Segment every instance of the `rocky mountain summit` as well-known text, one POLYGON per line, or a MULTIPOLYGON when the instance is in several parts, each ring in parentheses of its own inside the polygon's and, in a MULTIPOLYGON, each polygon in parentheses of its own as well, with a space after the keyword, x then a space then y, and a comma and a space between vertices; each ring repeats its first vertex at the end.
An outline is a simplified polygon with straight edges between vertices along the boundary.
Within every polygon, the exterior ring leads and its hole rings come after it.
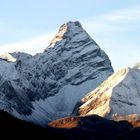
POLYGON ((97 44, 88 34, 82 27, 80 23, 76 21, 77 22, 69 22, 61 26, 58 32, 52 40, 49 46, 45 50, 45 51, 34 56, 24 53, 17 52, 0 56, 0 109, 6 111, 15 116, 21 119, 30 121, 40 125, 45 126, 49 121, 66 116, 70 115, 78 101, 82 98, 89 92, 96 88, 100 84, 109 76, 113 73, 113 69, 111 65, 110 61, 108 57, 105 53, 97 44))

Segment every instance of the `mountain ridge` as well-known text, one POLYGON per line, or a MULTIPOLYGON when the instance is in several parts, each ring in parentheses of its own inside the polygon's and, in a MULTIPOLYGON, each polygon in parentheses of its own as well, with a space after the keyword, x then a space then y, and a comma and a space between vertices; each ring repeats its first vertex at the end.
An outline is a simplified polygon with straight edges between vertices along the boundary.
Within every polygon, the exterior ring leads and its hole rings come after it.
POLYGON ((92 90, 96 87, 110 75, 114 72, 110 61, 108 57, 105 53, 95 42, 82 27, 80 23, 76 21, 77 22, 69 22, 61 26, 58 32, 50 44, 43 53, 40 53, 34 56, 27 54, 18 52, 9 54, 10 56, 17 60, 13 62, 2 60, 0 62, 0 109, 4 110, 17 117, 21 119, 29 121, 45 126, 48 121, 66 116, 71 114, 74 107, 77 102, 88 92, 92 90))
POLYGON ((120 70, 112 75, 106 80, 98 87, 93 91, 85 96, 82 100, 82 104, 79 108, 79 114, 82 115, 86 115, 97 114, 97 115, 111 119, 114 116, 119 115, 123 116, 124 115, 136 114, 139 115, 140 113, 139 109, 140 103, 140 87, 139 89, 140 72, 139 67, 134 66, 134 67, 131 68, 127 67, 120 70))

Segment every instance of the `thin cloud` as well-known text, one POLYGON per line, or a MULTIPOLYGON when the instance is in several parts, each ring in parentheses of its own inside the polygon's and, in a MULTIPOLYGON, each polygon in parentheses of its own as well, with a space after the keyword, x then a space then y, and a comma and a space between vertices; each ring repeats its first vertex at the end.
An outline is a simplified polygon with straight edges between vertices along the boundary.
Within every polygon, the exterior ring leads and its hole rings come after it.
POLYGON ((16 51, 25 52, 29 53, 33 55, 44 50, 49 44, 49 43, 52 38, 54 34, 53 32, 51 33, 49 33, 35 37, 30 39, 17 42, 13 43, 0 46, 0 54, 2 54, 8 52, 14 52, 16 51))
POLYGON ((94 31, 96 32, 94 33, 99 33, 107 31, 107 32, 118 31, 123 31, 130 30, 132 29, 124 26, 122 26, 122 25, 130 23, 129 25, 134 22, 137 23, 135 22, 140 22, 140 6, 136 6, 134 7, 129 8, 118 10, 119 11, 114 11, 101 15, 100 15, 86 19, 87 20, 83 20, 83 24, 86 29, 93 32, 94 31))
POLYGON ((108 20, 114 22, 124 22, 122 23, 126 22, 125 23, 129 21, 135 21, 140 20, 140 6, 136 6, 134 7, 121 10, 115 11, 109 14, 104 16, 105 17, 101 19, 108 20))

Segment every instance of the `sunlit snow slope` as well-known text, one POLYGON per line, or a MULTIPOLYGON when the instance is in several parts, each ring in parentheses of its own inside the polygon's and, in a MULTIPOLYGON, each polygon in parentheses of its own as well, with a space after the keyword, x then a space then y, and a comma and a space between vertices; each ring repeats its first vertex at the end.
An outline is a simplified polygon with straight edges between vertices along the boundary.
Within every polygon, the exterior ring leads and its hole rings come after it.
POLYGON ((136 114, 139 115, 140 113, 140 68, 138 64, 135 67, 131 68, 124 68, 120 70, 112 75, 98 87, 82 99, 82 104, 79 109, 79 114, 83 116, 84 115, 98 114, 98 115, 103 117, 112 118, 116 116, 123 116, 132 114, 136 114))

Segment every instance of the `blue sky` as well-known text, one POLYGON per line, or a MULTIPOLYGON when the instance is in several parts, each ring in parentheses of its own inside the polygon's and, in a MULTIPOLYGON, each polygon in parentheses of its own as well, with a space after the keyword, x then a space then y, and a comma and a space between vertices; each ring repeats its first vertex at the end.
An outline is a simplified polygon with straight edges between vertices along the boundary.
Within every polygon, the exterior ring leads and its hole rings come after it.
POLYGON ((79 20, 84 28, 99 45, 109 56, 115 69, 116 70, 120 68, 125 66, 129 66, 139 61, 140 61, 140 38, 139 40, 140 32, 140 1, 138 0, 102 0, 40 0, 1 0, 0 3, 0 53, 10 52, 17 51, 22 51, 27 52, 33 54, 43 51, 46 47, 51 39, 57 31, 60 25, 68 21, 72 21, 79 20))

